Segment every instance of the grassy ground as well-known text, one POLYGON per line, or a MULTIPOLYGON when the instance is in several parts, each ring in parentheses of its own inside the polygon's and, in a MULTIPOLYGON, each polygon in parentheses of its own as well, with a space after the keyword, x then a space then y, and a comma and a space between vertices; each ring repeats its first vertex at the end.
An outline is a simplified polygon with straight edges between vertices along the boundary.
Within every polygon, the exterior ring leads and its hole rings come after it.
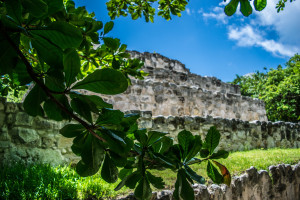
MULTIPOLYGON (((259 170, 268 170, 269 165, 274 165, 283 163, 288 164, 297 164, 300 160, 300 149, 271 149, 267 150, 255 150, 240 152, 235 152, 231 153, 227 159, 220 159, 217 161, 226 166, 230 172, 232 176, 240 174, 252 166, 259 170)), ((170 170, 161 171, 153 170, 153 174, 160 175, 164 180, 166 184, 166 188, 173 188, 176 180, 176 174, 170 170)), ((202 162, 204 163, 192 165, 192 168, 199 174, 208 179, 206 174, 206 170, 207 162, 202 162)))
MULTIPOLYGON (((117 184, 109 184, 101 179, 100 174, 96 174, 95 176, 85 178, 78 176, 74 170, 69 167, 52 167, 48 165, 35 165, 27 167, 19 164, 12 167, 5 167, 0 169, 0 199, 83 199, 88 199, 89 197, 104 198, 108 198, 113 197, 119 194, 123 194, 131 192, 125 188, 117 193, 113 190, 117 184)), ((222 159, 218 161, 226 166, 227 166, 232 175, 240 174, 251 166, 255 166, 258 170, 263 169, 267 169, 268 166, 282 163, 293 164, 300 162, 300 149, 272 149, 270 150, 256 150, 231 153, 228 159, 222 159)), ((160 171, 153 170, 152 173, 162 177, 166 183, 166 188, 172 188, 175 182, 176 174, 170 170, 160 171)), ((206 166, 206 162, 192 167, 197 173, 207 177, 205 172, 206 166)))

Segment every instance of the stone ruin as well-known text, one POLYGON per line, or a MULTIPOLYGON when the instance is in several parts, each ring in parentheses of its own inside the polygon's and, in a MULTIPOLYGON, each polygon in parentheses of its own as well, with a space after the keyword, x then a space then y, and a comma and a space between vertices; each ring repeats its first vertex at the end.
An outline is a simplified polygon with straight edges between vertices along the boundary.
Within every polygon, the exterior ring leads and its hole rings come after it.
POLYGON ((132 79, 132 84, 125 93, 117 95, 104 97, 108 102, 113 104, 115 109, 119 109, 123 111, 136 110, 147 111, 151 111, 153 116, 163 115, 164 116, 199 116, 203 117, 208 116, 225 118, 229 119, 233 118, 248 121, 258 120, 261 121, 267 121, 265 106, 262 100, 252 98, 241 95, 239 86, 223 82, 215 77, 203 77, 199 75, 191 73, 183 64, 176 60, 172 60, 159 54, 141 53, 135 51, 131 51, 131 57, 140 59, 144 62, 144 66, 142 70, 150 74, 143 80, 132 79))

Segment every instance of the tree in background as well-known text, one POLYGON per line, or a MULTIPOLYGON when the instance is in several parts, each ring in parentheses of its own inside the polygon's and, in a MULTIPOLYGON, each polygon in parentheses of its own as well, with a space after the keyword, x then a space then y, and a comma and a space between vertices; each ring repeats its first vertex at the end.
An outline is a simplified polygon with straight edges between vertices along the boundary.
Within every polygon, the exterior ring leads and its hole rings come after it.
POLYGON ((265 73, 259 72, 243 76, 237 76, 232 83, 235 84, 240 85, 242 95, 249 96, 261 99, 265 102, 268 119, 271 121, 275 121, 282 120, 280 121, 300 122, 300 55, 296 54, 286 63, 286 68, 284 68, 280 65, 275 69, 271 69, 265 73))

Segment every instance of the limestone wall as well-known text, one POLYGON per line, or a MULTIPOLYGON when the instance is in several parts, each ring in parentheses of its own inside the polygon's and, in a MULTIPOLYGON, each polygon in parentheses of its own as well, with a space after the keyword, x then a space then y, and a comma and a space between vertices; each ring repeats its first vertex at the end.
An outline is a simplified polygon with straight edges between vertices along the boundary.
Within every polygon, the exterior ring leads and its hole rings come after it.
MULTIPOLYGON (((293 166, 289 165, 282 164, 275 166, 270 166, 269 171, 263 170, 257 171, 253 166, 249 169, 243 174, 241 176, 233 177, 230 187, 223 185, 217 185, 213 184, 208 187, 204 185, 198 184, 193 185, 194 190, 195 194, 195 200, 300 200, 300 164, 298 164, 293 166)), ((152 200, 172 200, 172 195, 173 191, 169 190, 165 190, 160 192, 153 192, 152 200)), ((135 199, 132 194, 124 198, 119 198, 119 200, 133 200, 135 199)))
POLYGON ((225 118, 233 118, 251 121, 254 120, 267 121, 264 102, 258 99, 253 99, 249 97, 241 96, 239 86, 225 83, 214 77, 204 77, 191 73, 183 64, 178 61, 169 59, 158 54, 131 52, 132 58, 139 58, 145 62, 143 70, 150 74, 143 80, 132 80, 132 84, 124 94, 112 96, 106 96, 105 99, 114 105, 114 109, 119 109, 123 111, 130 110, 145 110, 152 111, 153 116, 164 115, 182 116, 186 115, 193 116, 205 116, 209 115, 225 118))
MULTIPOLYGON (((275 147, 288 148, 300 148, 300 124, 287 123, 281 122, 273 123, 256 121, 250 122, 232 119, 214 118, 210 116, 206 117, 193 117, 185 116, 181 117, 165 116, 160 116, 152 117, 151 111, 131 111, 140 113, 139 128, 147 128, 150 130, 158 130, 170 133, 175 139, 178 132, 184 129, 189 130, 195 134, 199 134, 204 139, 208 129, 213 125, 217 127, 221 134, 221 148, 229 151, 244 150, 259 148, 271 148, 275 147)), ((72 139, 63 138, 59 133, 59 129, 63 127, 66 122, 56 122, 45 118, 28 116, 23 110, 21 104, 5 103, 4 99, 0 99, 0 162, 22 161, 31 162, 47 162, 55 165, 72 162, 78 159, 71 151, 72 139)))

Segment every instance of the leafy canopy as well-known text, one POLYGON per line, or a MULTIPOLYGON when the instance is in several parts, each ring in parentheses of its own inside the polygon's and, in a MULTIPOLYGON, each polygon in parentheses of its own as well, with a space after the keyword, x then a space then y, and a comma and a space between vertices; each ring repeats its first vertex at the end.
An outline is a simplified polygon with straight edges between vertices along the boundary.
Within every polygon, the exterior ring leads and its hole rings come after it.
POLYGON ((240 85, 242 95, 250 96, 256 98, 264 100, 266 108, 268 119, 272 121, 281 120, 281 121, 300 122, 300 55, 296 54, 286 63, 286 69, 279 65, 276 69, 271 69, 270 71, 262 72, 258 72, 245 76, 237 76, 232 83, 240 85))
MULTIPOLYGON (((194 193, 190 184, 194 182, 204 183, 204 178, 191 169, 190 165, 208 161, 207 173, 211 179, 218 183, 230 184, 231 177, 226 167, 214 160, 227 157, 229 153, 223 150, 215 151, 219 143, 220 135, 214 126, 210 129, 204 143, 198 135, 194 136, 190 131, 183 131, 178 134, 178 144, 174 144, 172 138, 161 132, 138 129, 137 123, 138 115, 131 114, 127 115, 118 110, 114 110, 112 105, 105 102, 100 96, 101 94, 112 95, 124 92, 130 84, 129 76, 142 79, 145 73, 139 69, 144 64, 136 59, 131 59, 125 45, 121 43, 119 39, 106 36, 114 27, 114 22, 103 23, 95 19, 93 13, 88 13, 84 7, 75 8, 75 3, 70 0, 0 0, 0 74, 4 84, 0 86, 4 96, 9 89, 20 90, 30 84, 31 88, 25 98, 23 104, 24 109, 29 115, 45 117, 56 121, 69 120, 74 120, 59 131, 64 137, 73 138, 72 152, 82 158, 76 165, 76 172, 82 176, 92 176, 100 170, 102 178, 109 183, 115 183, 120 177, 122 180, 115 190, 121 189, 124 185, 135 190, 136 199, 151 199, 151 185, 160 189, 164 187, 164 183, 162 179, 151 174, 149 169, 173 169, 177 174, 174 199, 185 199, 194 198, 194 193), (203 159, 195 158, 200 152, 203 159)), ((186 1, 178 1, 175 7, 179 7, 186 1)), ((162 15, 168 19, 167 14, 162 15)))

